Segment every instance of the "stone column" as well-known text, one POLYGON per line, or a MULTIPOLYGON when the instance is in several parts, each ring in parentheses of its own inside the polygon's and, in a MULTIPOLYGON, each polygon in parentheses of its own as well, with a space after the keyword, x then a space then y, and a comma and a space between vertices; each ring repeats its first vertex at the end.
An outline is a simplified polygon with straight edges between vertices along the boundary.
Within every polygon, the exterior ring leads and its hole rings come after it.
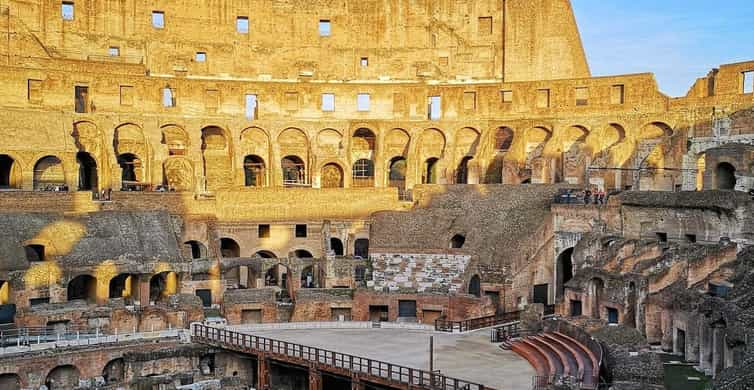
POLYGON ((257 390, 268 390, 270 385, 269 380, 269 363, 265 354, 259 354, 257 361, 257 390))
POLYGON ((133 297, 135 301, 139 301, 142 306, 147 306, 150 302, 150 283, 151 275, 147 274, 143 274, 135 277, 135 280, 132 279, 132 283, 135 284, 133 293, 134 295, 133 297))
POLYGON ((711 370, 711 365, 712 355, 711 346, 712 344, 711 339, 712 337, 711 330, 702 319, 699 326, 700 327, 699 336, 699 366, 704 373, 709 373, 711 370))
POLYGON ((322 383, 322 377, 321 373, 317 370, 315 366, 310 366, 308 371, 309 377, 309 385, 308 390, 323 390, 322 383))
POLYGON ((712 375, 715 377, 724 370, 725 356, 725 328, 720 326, 716 326, 712 328, 712 375))

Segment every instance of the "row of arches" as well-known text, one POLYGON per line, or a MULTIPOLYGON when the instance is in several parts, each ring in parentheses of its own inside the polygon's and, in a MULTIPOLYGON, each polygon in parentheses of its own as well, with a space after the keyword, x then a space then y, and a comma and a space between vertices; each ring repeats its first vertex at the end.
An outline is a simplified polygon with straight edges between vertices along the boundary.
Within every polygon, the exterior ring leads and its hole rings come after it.
MULTIPOLYGON (((74 388, 78 388, 81 377, 81 372, 78 367, 72 364, 66 364, 52 368, 44 378, 44 384, 48 390, 65 390, 74 388)), ((103 368, 101 375, 106 385, 110 385, 123 382, 125 378, 125 362, 123 358, 116 358, 107 362, 103 368)), ((21 379, 18 373, 6 373, 0 375, 0 388, 7 390, 21 390, 21 379)))
MULTIPOLYGON (((220 239, 220 253, 223 258, 241 258, 241 248, 237 241, 231 238, 224 237, 220 239)), ((196 241, 188 241, 183 245, 186 245, 188 250, 191 252, 192 258, 197 259, 207 256, 206 246, 200 242, 196 241)), ((359 238, 354 241, 354 256, 367 259, 369 250, 369 240, 365 238, 359 238)), ((342 240, 336 237, 329 238, 329 249, 333 252, 335 256, 345 256, 345 247, 342 240)), ((292 251, 293 258, 314 258, 313 254, 308 250, 304 249, 296 249, 292 251)), ((274 252, 267 250, 259 250, 251 257, 266 258, 279 258, 274 252)))
MULTIPOLYGON (((108 283, 106 292, 99 292, 98 279, 94 276, 86 274, 79 275, 70 280, 67 285, 67 301, 84 300, 90 302, 94 302, 99 298, 105 298, 105 294, 107 299, 128 298, 132 298, 138 288, 137 284, 140 275, 127 273, 122 273, 111 278, 108 283)), ((177 293, 179 281, 176 272, 166 271, 155 274, 149 278, 149 302, 156 302, 161 301, 172 295, 177 293)))

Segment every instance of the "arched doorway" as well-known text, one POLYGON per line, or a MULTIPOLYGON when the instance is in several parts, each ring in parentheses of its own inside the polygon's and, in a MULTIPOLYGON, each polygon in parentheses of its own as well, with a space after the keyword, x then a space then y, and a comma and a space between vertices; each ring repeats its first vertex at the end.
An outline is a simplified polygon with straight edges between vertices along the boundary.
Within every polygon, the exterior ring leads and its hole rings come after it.
POLYGON ((135 278, 135 276, 128 274, 120 274, 110 280, 109 287, 109 299, 124 298, 129 298, 132 296, 133 288, 133 281, 135 278))
POLYGON ((7 155, 0 155, 0 189, 20 188, 20 174, 18 166, 13 158, 7 155))
POLYGON ((45 384, 49 390, 67 390, 77 388, 79 385, 80 373, 79 369, 72 365, 66 365, 62 366, 59 366, 50 371, 45 380, 45 384))
POLYGON ((351 161, 355 161, 352 168, 352 183, 353 187, 370 187, 374 186, 374 155, 376 140, 376 136, 370 129, 364 128, 360 128, 354 133, 351 144, 351 161))
POLYGON ((300 158, 296 156, 287 156, 282 159, 281 163, 284 185, 302 185, 306 183, 306 174, 304 161, 300 158))
POLYGON ((401 190, 405 190, 406 184, 407 160, 403 157, 396 157, 390 160, 389 183, 390 187, 398 188, 401 190))
POLYGON ((249 155, 244 158, 244 171, 245 187, 260 187, 264 186, 266 182, 265 163, 261 157, 254 155, 249 155))
POLYGON ((122 191, 132 191, 140 189, 139 187, 141 162, 137 156, 131 153, 126 153, 118 156, 118 163, 121 169, 121 179, 122 183, 121 188, 122 191))
POLYGON ((437 166, 439 159, 437 158, 430 158, 426 160, 423 178, 423 184, 437 184, 438 180, 437 166))
POLYGON ((117 358, 107 363, 104 368, 102 374, 106 384, 113 384, 118 383, 123 381, 125 377, 125 366, 123 358, 117 358))
POLYGON ((191 254, 191 259, 198 259, 203 258, 207 256, 207 250, 206 246, 202 243, 198 241, 192 240, 193 241, 188 241, 184 243, 186 247, 191 254))
POLYGON ((241 257, 240 254, 240 247, 238 243, 234 240, 230 238, 221 238, 220 243, 221 256, 224 258, 237 258, 241 257))
POLYGON ((466 155, 461 161, 457 169, 456 176, 456 184, 468 184, 468 173, 469 175, 468 166, 469 162, 474 158, 466 155))
POLYGON ((374 187, 374 165, 372 161, 367 159, 358 159, 354 164, 352 168, 352 187, 374 187))
POLYGON ((737 182, 735 175, 736 170, 734 166, 727 162, 719 163, 716 169, 716 185, 718 190, 734 190, 737 182))
POLYGON ((313 256, 309 251, 300 249, 294 251, 294 255, 296 258, 300 258, 305 259, 313 258, 313 256))
POLYGON ((452 236, 450 243, 450 248, 453 249, 459 249, 463 247, 465 243, 466 239, 464 235, 459 234, 452 236))
POLYGON ((78 187, 78 191, 96 191, 98 187, 98 176, 96 160, 87 152, 78 152, 76 156, 79 170, 78 187))
POLYGON ((565 284, 573 278, 573 264, 572 257, 574 248, 568 248, 557 257, 556 270, 557 279, 556 284, 556 298, 560 299, 564 296, 565 288, 565 284))
POLYGON ((97 281, 93 276, 87 275, 80 275, 69 281, 67 288, 67 301, 80 300, 85 300, 92 302, 96 300, 96 295, 97 281))
POLYGON ((477 298, 481 297, 481 281, 479 276, 478 275, 474 275, 470 280, 468 287, 468 294, 476 296, 477 298))
POLYGON ((277 258, 277 256, 273 253, 269 251, 263 250, 255 253, 253 257, 262 258, 266 258, 270 259, 277 258))
POLYGON ((150 302, 157 302, 165 299, 168 297, 177 293, 178 281, 178 277, 175 272, 165 271, 152 276, 150 280, 150 302))
POLYGON ((321 188, 343 188, 343 172, 339 165, 332 163, 324 165, 321 171, 321 188))
POLYGON ((344 254, 344 247, 342 242, 339 238, 332 237, 330 240, 330 249, 334 252, 335 256, 343 256, 344 254))
POLYGON ((20 377, 16 374, 10 373, 0 375, 0 389, 9 390, 20 390, 21 386, 20 377))
POLYGON ((33 176, 33 188, 37 191, 57 191, 65 189, 65 176, 62 162, 58 157, 52 156, 42 157, 35 165, 33 176))
POLYGON ((354 253, 355 257, 358 257, 364 259, 368 259, 369 255, 369 239, 364 238, 360 238, 355 240, 354 247, 354 253))

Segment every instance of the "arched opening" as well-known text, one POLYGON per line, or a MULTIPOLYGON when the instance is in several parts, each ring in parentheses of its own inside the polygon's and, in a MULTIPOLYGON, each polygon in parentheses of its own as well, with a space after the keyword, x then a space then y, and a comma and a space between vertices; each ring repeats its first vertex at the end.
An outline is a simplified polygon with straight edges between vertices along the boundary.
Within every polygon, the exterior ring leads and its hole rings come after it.
POLYGON ((468 178, 469 170, 468 166, 469 162, 474 158, 470 156, 466 156, 460 162, 456 172, 456 184, 468 184, 468 178))
POLYGON ((494 146, 496 151, 500 152, 504 152, 509 150, 512 144, 514 135, 513 130, 507 127, 500 127, 495 131, 494 138, 494 146))
POLYGON ((306 174, 304 161, 296 156, 287 156, 282 159, 281 163, 283 176, 283 184, 289 186, 302 185, 306 183, 306 174))
POLYGON ((224 258, 237 258, 241 257, 240 254, 240 247, 238 243, 234 240, 230 238, 221 238, 220 243, 221 256, 224 258))
POLYGON ((422 182, 425 184, 437 184, 438 178, 437 171, 437 167, 439 159, 437 158, 428 158, 425 162, 423 178, 422 182))
POLYGON ((358 159, 354 164, 352 168, 352 187, 374 187, 374 165, 372 160, 366 159, 358 159))
POLYGON ((188 241, 184 243, 187 249, 191 254, 191 259, 198 259, 202 258, 207 257, 207 250, 206 246, 202 243, 198 241, 192 240, 193 241, 188 241))
POLYGON ((67 191, 62 161, 58 158, 54 156, 48 156, 42 158, 35 164, 33 176, 33 188, 37 191, 67 191))
POLYGON ((716 185, 718 190, 734 190, 736 185, 735 167, 729 163, 724 162, 719 164, 716 169, 716 185))
POLYGON ((133 191, 140 190, 140 179, 141 160, 135 155, 131 153, 126 153, 118 156, 118 163, 121 169, 121 179, 122 183, 121 188, 122 191, 133 191))
POLYGON ((255 253, 253 257, 262 258, 266 258, 270 259, 277 258, 277 256, 273 253, 269 251, 263 250, 255 253))
POLYGON ((330 242, 330 249, 334 252, 335 256, 343 256, 344 254, 344 247, 342 242, 339 238, 331 237, 330 242))
POLYGON ((150 278, 150 302, 158 302, 167 299, 168 297, 177 293, 178 279, 176 272, 165 271, 157 274, 150 278))
POLYGON ((376 145, 376 136, 370 129, 366 128, 358 128, 354 133, 352 143, 352 152, 374 152, 376 145))
POLYGON ((300 249, 294 251, 294 256, 297 258, 302 258, 304 259, 313 258, 313 256, 309 251, 300 249))
POLYGON ((389 187, 399 188, 400 190, 404 190, 406 182, 407 162, 404 157, 396 157, 390 160, 389 181, 389 187))
POLYGON ((230 148, 229 138, 226 134, 225 130, 216 126, 211 126, 203 129, 201 134, 202 144, 201 146, 204 172, 207 190, 213 191, 230 187, 233 183, 232 166, 233 166, 231 158, 232 152, 230 148))
POLYGON ((69 281, 67 288, 67 301, 81 300, 85 300, 92 302, 96 300, 96 295, 97 281, 93 276, 87 275, 80 275, 69 281))
POLYGON ((79 169, 78 188, 79 191, 88 191, 97 190, 98 184, 98 177, 96 161, 94 159, 88 152, 78 152, 76 157, 79 169))
POLYGON ((573 263, 572 259, 574 248, 568 248, 557 257, 556 270, 557 278, 556 289, 556 298, 560 299, 564 296, 565 288, 565 284, 573 278, 573 263))
POLYGON ((343 171, 340 166, 334 163, 329 163, 322 167, 321 174, 321 188, 343 188, 343 171))
POLYGON ((106 384, 113 384, 123 382, 125 378, 125 366, 123 358, 117 358, 107 363, 104 368, 102 374, 106 384))
POLYGON ((354 247, 354 256, 358 258, 368 259, 369 255, 369 239, 364 238, 360 238, 355 240, 354 247))
POLYGON ((603 296, 604 290, 604 281, 599 278, 594 278, 591 282, 591 291, 592 303, 591 307, 592 311, 592 317, 596 319, 601 319, 601 300, 603 296))
POLYGON ((9 390, 20 390, 21 386, 20 377, 16 374, 10 373, 0 375, 0 389, 9 390))
POLYGON ((19 184, 20 185, 18 164, 15 164, 14 159, 7 155, 0 155, 0 189, 4 189, 19 188, 19 184))
POLYGON ((319 266, 314 265, 303 268, 301 275, 300 286, 302 288, 322 288, 324 279, 323 273, 319 266))
MULTIPOLYGON (((11 297, 10 282, 4 280, 0 280, 0 305, 6 305, 11 303, 11 297)), ((0 309, 0 324, 9 323, 13 323, 13 317, 14 313, 7 313, 9 316, 2 315, 6 313, 3 313, 0 309)))
POLYGON ((261 157, 254 155, 249 155, 244 158, 244 170, 245 186, 250 187, 261 187, 265 185, 266 180, 265 165, 264 161, 261 157))
POLYGON ((45 248, 43 245, 35 244, 32 244, 24 246, 26 258, 28 262, 40 262, 45 260, 45 248))
POLYGON ((130 298, 133 293, 133 282, 136 276, 129 274, 120 274, 110 280, 109 287, 109 299, 124 298, 130 298))
POLYGON ((481 281, 479 276, 478 275, 474 275, 470 280, 468 287, 468 294, 473 295, 477 297, 481 297, 481 281))
POLYGON ((80 373, 79 369, 72 365, 62 365, 64 366, 59 366, 50 371, 45 380, 45 384, 49 390, 69 390, 79 387, 80 373))
POLYGON ((266 271, 265 278, 265 286, 272 287, 277 286, 286 291, 288 287, 289 268, 282 264, 277 264, 266 271))
POLYGON ((463 247, 465 243, 466 239, 464 235, 459 234, 452 236, 450 243, 450 248, 453 249, 459 249, 463 247))

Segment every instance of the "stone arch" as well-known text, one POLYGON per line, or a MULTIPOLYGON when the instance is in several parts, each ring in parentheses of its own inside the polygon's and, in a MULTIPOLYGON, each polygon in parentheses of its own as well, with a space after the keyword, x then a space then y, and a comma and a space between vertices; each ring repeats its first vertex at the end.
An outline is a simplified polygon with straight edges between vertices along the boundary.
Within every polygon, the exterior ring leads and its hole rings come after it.
POLYGON ((123 382, 125 378, 125 364, 123 358, 117 358, 108 362, 104 367, 102 374, 106 384, 113 384, 123 382))
POLYGON ((244 171, 244 185, 247 187, 262 187, 267 185, 267 173, 265 161, 263 158, 257 155, 246 155, 243 163, 244 171))
POLYGON ((606 152, 623 141, 627 135, 625 129, 622 125, 615 123, 611 123, 606 126, 597 128, 596 130, 591 131, 585 140, 587 146, 593 157, 597 158, 602 153, 608 154, 606 152))
POLYGON ((255 253, 252 257, 259 258, 264 258, 273 259, 278 257, 276 254, 271 251, 265 250, 260 250, 256 252, 255 253))
POLYGON ((344 177, 343 170, 339 164, 332 162, 324 165, 321 170, 321 188, 342 188, 344 185, 344 177))
POLYGON ((314 257, 310 251, 303 249, 296 249, 293 253, 295 258, 304 259, 309 259, 314 257))
POLYGON ((344 256, 345 252, 344 251, 344 247, 343 243, 340 239, 335 237, 331 237, 330 240, 330 249, 334 252, 335 256, 344 256))
POLYGON ((445 134, 441 130, 434 128, 430 128, 423 131, 419 139, 418 152, 419 156, 423 160, 430 158, 434 158, 439 159, 443 157, 445 152, 446 140, 445 134))
POLYGON ((67 390, 79 387, 79 381, 81 376, 80 371, 75 365, 62 365, 54 368, 48 373, 45 380, 45 384, 49 390, 67 390))
POLYGON ((405 190, 406 183, 407 167, 407 161, 405 157, 401 156, 397 156, 392 158, 389 162, 388 179, 388 186, 398 188, 400 191, 405 190))
POLYGON ((68 282, 67 287, 67 299, 69 302, 75 300, 86 300, 93 303, 96 299, 97 293, 97 280, 94 276, 83 274, 85 275, 78 275, 68 282))
POLYGON ((190 146, 190 139, 188 133, 181 127, 173 124, 161 126, 162 137, 161 142, 167 149, 169 156, 183 156, 187 154, 190 146))
POLYGON ((245 129, 241 132, 240 139, 241 151, 246 154, 256 154, 262 156, 266 156, 270 148, 270 137, 266 130, 259 127, 250 127, 245 129))
POLYGON ((477 157, 480 146, 480 134, 476 129, 469 127, 465 127, 457 132, 455 140, 455 159, 456 163, 455 174, 455 184, 469 184, 471 179, 472 182, 478 182, 478 173, 473 168, 476 166, 470 162, 477 157))
MULTIPOLYGON (((281 156, 294 156, 300 161, 296 163, 300 165, 300 172, 296 173, 302 176, 294 182, 288 184, 309 184, 309 179, 306 168, 310 163, 310 146, 309 139, 304 131, 298 128, 290 127, 282 131, 278 136, 277 140, 281 156)), ((282 169, 285 171, 285 167, 282 169)))
POLYGON ((178 285, 178 276, 175 272, 169 271, 164 271, 153 275, 150 279, 150 302, 155 302, 166 299, 168 297, 177 293, 178 285))
POLYGON ((283 180, 283 184, 287 186, 291 186, 304 185, 308 182, 307 177, 305 161, 300 157, 296 155, 286 155, 281 161, 283 180))
POLYGON ((552 136, 551 130, 545 127, 538 126, 529 129, 525 132, 524 139, 524 171, 520 178, 522 180, 529 180, 535 183, 545 183, 550 181, 550 167, 547 163, 545 152, 546 145, 552 136))
POLYGON ((737 181, 736 176, 736 168, 731 164, 727 162, 720 162, 715 169, 715 179, 716 189, 721 190, 734 190, 736 186, 737 181))
POLYGON ((63 163, 61 159, 53 155, 49 155, 39 159, 34 166, 33 179, 33 187, 35 191, 52 190, 55 188, 62 188, 66 183, 63 163))
POLYGON ((233 184, 232 150, 230 142, 231 138, 226 130, 217 126, 208 126, 203 128, 201 132, 202 146, 203 167, 205 178, 205 186, 208 191, 213 191, 230 188, 233 184))
POLYGON ((22 185, 22 176, 20 164, 11 156, 6 154, 0 154, 0 189, 20 189, 22 185))
POLYGON ((409 151, 409 146, 411 141, 411 137, 408 132, 400 128, 394 128, 389 131, 385 137, 384 142, 384 147, 386 155, 391 156, 397 156, 408 157, 409 151))
POLYGON ((231 238, 224 237, 220 239, 220 250, 222 258, 237 258, 241 257, 241 250, 239 244, 235 240, 231 238))
POLYGON ((0 374, 0 389, 9 390, 21 390, 21 381, 19 375, 14 373, 6 373, 4 374, 0 374))
POLYGON ((461 249, 465 245, 466 239, 465 235, 461 234, 456 234, 451 238, 450 243, 450 248, 453 249, 461 249))
MULTIPOLYGON (((120 156, 128 154, 136 156, 141 156, 145 162, 149 162, 149 155, 147 142, 141 127, 132 123, 126 123, 116 127, 114 134, 113 146, 120 163, 120 156)), ((147 167, 142 171, 138 177, 138 181, 146 181, 144 176, 148 171, 147 167)))
POLYGON ((117 161, 121 169, 121 190, 137 190, 141 189, 144 179, 144 167, 139 156, 132 153, 125 153, 118 156, 117 161))
POLYGON ((188 158, 177 156, 170 157, 163 163, 164 179, 164 183, 170 191, 184 192, 193 190, 194 186, 194 174, 193 163, 188 158))
POLYGON ((111 279, 109 283, 109 299, 128 298, 132 297, 134 290, 134 282, 138 276, 131 274, 127 273, 123 273, 116 276, 111 279))
POLYGON ((87 152, 79 151, 76 156, 76 159, 78 167, 78 191, 94 191, 98 190, 98 172, 96 160, 87 152))
POLYGON ((439 158, 432 157, 427 159, 424 163, 424 168, 422 174, 422 184, 439 184, 439 158))
POLYGON ((557 256, 556 263, 556 299, 562 299, 564 296, 565 288, 565 284, 573 278, 574 274, 573 253, 575 248, 571 247, 566 249, 557 256))
POLYGON ((330 157, 341 156, 343 148, 343 135, 338 131, 331 128, 320 130, 316 139, 317 147, 317 156, 330 157))
POLYGON ((363 158, 355 161, 352 167, 352 187, 374 187, 374 175, 375 169, 373 160, 363 158))
POLYGON ((351 141, 351 160, 366 159, 372 160, 374 158, 374 154, 376 150, 376 143, 377 138, 375 134, 371 129, 364 127, 360 127, 354 131, 351 141))
POLYGON ((468 294, 476 296, 478 298, 480 298, 482 293, 481 288, 481 280, 479 276, 480 275, 473 275, 470 280, 468 286, 468 294))
POLYGON ((647 139, 667 137, 671 137, 674 135, 674 131, 672 127, 664 122, 660 121, 654 121, 649 123, 648 123, 642 127, 640 135, 640 139, 647 139))
POLYGON ((85 151, 91 153, 95 156, 100 156, 102 150, 103 138, 101 133, 95 123, 86 120, 84 121, 79 121, 74 123, 71 135, 78 151, 85 151))

